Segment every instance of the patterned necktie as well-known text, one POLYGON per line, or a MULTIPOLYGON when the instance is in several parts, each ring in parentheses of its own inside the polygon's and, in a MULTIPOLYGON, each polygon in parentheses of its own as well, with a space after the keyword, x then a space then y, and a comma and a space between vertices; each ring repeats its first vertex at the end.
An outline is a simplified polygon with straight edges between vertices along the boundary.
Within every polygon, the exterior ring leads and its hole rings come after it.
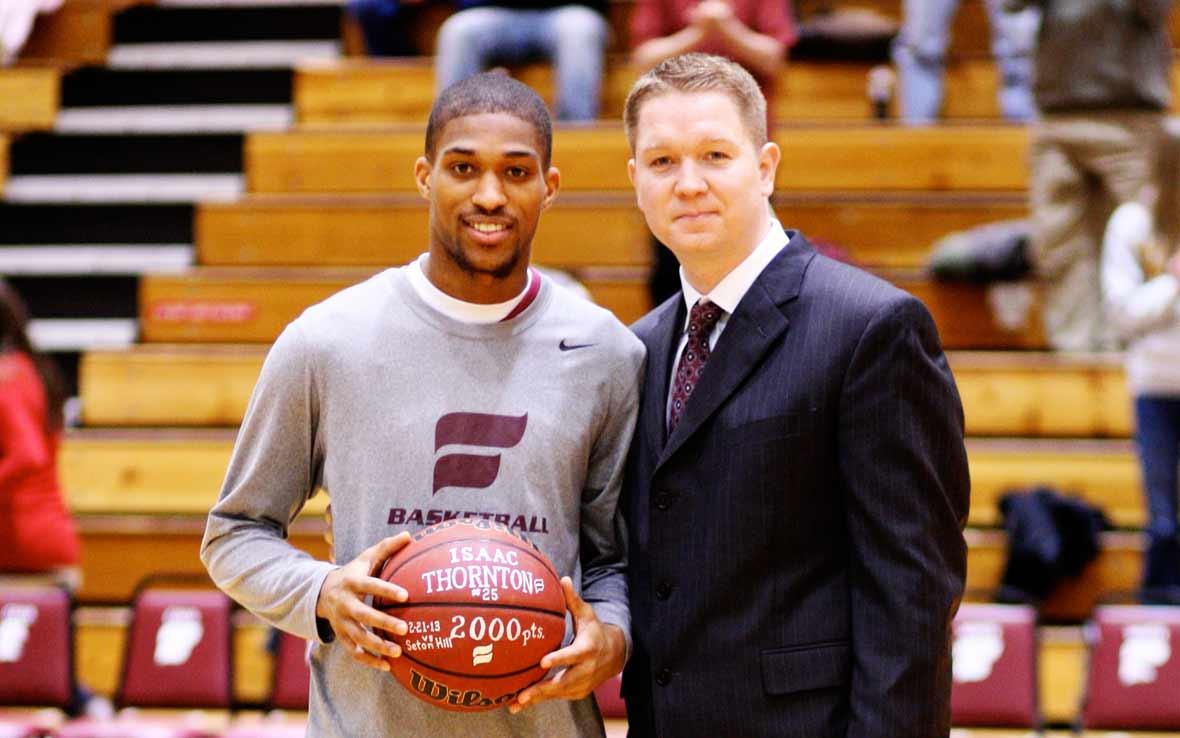
POLYGON ((680 358, 674 381, 668 425, 669 436, 681 417, 689 399, 699 381, 706 363, 710 356, 709 337, 724 311, 715 304, 698 301, 691 309, 688 327, 688 339, 680 358))

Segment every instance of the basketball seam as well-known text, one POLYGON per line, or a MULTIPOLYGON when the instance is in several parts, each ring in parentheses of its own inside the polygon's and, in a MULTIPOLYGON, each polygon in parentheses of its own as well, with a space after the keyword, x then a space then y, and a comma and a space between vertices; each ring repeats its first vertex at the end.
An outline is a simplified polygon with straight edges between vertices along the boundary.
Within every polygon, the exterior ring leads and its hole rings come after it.
POLYGON ((519 675, 538 668, 540 663, 539 661, 535 664, 515 671, 501 674, 474 674, 463 672, 453 671, 432 665, 422 661, 404 652, 401 657, 413 662, 426 669, 451 676, 473 679, 501 679, 519 675))
POLYGON ((449 607, 463 609, 477 608, 484 609, 498 609, 520 611, 543 614, 559 618, 564 621, 566 613, 530 606, 505 603, 459 602, 441 601, 439 602, 418 602, 396 603, 394 605, 377 607, 376 609, 387 613, 393 610, 404 608, 439 607, 449 607))

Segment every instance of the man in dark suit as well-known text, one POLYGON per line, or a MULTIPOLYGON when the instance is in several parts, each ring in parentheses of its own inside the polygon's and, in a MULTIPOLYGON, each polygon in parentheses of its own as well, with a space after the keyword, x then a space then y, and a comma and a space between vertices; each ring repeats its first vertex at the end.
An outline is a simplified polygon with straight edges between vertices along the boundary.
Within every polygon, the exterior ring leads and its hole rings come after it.
POLYGON ((649 351, 644 394, 625 484, 634 651, 623 677, 632 738, 930 738, 949 734, 949 626, 963 590, 966 553, 962 530, 968 507, 968 480, 961 405, 931 317, 915 298, 859 270, 817 255, 800 233, 782 230, 768 206, 781 153, 766 135, 764 101, 754 80, 738 65, 716 57, 692 54, 668 60, 638 80, 626 104, 625 121, 633 155, 628 169, 650 229, 680 259, 683 290, 633 327, 649 351))

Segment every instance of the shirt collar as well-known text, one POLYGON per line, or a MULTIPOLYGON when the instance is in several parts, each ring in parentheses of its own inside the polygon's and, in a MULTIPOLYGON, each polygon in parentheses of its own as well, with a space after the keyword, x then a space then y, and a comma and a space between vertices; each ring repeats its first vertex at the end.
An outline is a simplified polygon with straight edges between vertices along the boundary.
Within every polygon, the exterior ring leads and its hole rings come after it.
POLYGON ((406 266, 408 280, 420 298, 437 311, 450 318, 464 323, 475 324, 489 324, 499 322, 509 317, 529 294, 530 288, 538 277, 531 268, 527 270, 526 286, 521 293, 506 302, 491 304, 477 304, 458 300, 439 289, 424 275, 429 256, 427 252, 406 266))
POLYGON ((772 218, 767 232, 752 252, 717 284, 707 295, 703 295, 689 284, 682 266, 679 271, 683 296, 689 311, 702 298, 719 306, 729 315, 733 313, 744 296, 765 268, 790 241, 778 220, 772 218))

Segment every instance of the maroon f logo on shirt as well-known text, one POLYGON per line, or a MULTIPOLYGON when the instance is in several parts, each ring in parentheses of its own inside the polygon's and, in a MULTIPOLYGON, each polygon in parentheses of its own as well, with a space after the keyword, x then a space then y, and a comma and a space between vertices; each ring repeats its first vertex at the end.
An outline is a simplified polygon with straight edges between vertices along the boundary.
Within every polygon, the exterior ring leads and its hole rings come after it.
MULTIPOLYGON (((519 417, 476 413, 450 413, 441 417, 436 425, 435 438, 435 453, 448 445, 463 445, 505 449, 513 447, 521 441, 527 424, 527 413, 519 417)), ((451 453, 437 457, 434 468, 433 483, 433 495, 445 487, 460 487, 482 489, 491 486, 498 476, 501 454, 485 454, 451 453)))

